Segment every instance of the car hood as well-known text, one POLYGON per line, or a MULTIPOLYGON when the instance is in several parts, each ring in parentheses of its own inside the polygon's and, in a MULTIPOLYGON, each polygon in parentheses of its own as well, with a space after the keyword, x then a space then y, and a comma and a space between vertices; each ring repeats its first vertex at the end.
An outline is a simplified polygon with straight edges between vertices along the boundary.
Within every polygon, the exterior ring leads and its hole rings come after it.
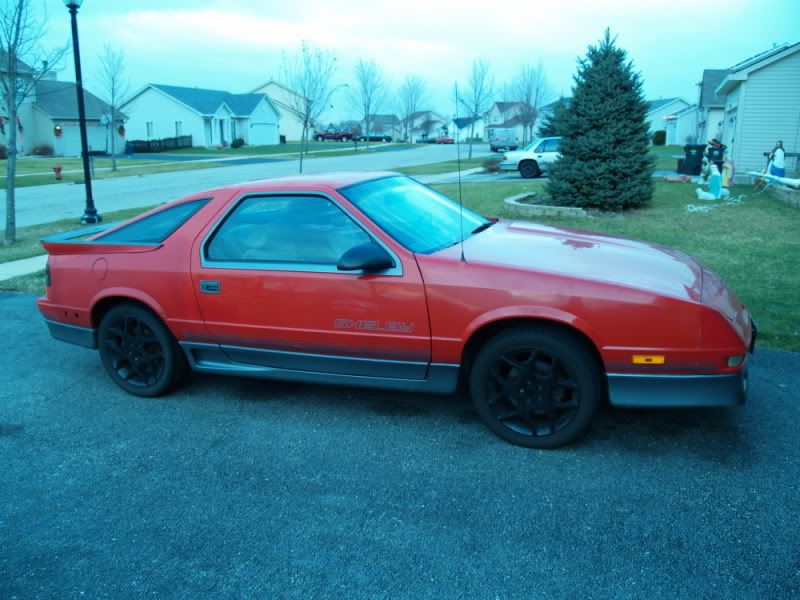
MULTIPOLYGON (((467 261, 495 264, 502 266, 556 274, 564 276, 601 281, 650 291, 654 293, 700 302, 702 298, 702 268, 686 253, 665 246, 608 235, 537 224, 529 222, 500 220, 490 228, 465 240, 464 250, 467 261)), ((458 246, 448 248, 447 253, 459 254, 458 246)))

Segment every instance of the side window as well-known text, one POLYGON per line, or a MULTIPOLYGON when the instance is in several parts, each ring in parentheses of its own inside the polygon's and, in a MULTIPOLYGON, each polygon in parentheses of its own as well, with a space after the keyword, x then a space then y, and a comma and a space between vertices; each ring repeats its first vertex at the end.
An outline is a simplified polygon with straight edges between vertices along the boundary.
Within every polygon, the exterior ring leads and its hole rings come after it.
POLYGON ((161 243, 189 219, 203 206, 207 203, 210 199, 201 199, 182 203, 165 209, 137 221, 131 224, 110 232, 97 238, 96 241, 106 243, 110 242, 119 243, 161 243))
POLYGON ((213 261, 246 261, 335 265, 346 251, 357 245, 370 242, 371 238, 346 214, 336 205, 326 198, 313 196, 265 196, 245 198, 227 217, 206 246, 206 258, 213 261))
POLYGON ((560 140, 556 139, 551 139, 544 142, 545 146, 544 152, 559 152, 560 140))
POLYGON ((534 152, 539 153, 545 152, 546 142, 541 142, 536 148, 534 151, 534 152))

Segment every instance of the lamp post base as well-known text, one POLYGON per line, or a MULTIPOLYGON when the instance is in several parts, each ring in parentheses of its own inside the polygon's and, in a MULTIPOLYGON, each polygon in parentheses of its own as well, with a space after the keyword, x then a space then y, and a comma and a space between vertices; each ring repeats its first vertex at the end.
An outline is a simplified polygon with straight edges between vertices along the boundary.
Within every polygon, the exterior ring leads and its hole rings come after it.
POLYGON ((102 222, 102 216, 96 211, 91 213, 87 211, 82 216, 80 220, 81 224, 96 224, 102 222))

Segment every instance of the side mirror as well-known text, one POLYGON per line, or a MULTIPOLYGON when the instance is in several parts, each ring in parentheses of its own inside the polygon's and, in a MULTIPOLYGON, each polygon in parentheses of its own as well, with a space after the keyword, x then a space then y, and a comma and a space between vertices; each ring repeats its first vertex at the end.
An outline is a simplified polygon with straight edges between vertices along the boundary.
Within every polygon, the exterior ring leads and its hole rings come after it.
POLYGON ((343 271, 356 271, 361 270, 367 272, 376 272, 391 268, 395 266, 395 262, 385 249, 375 243, 369 242, 351 248, 342 255, 337 264, 337 269, 343 271))

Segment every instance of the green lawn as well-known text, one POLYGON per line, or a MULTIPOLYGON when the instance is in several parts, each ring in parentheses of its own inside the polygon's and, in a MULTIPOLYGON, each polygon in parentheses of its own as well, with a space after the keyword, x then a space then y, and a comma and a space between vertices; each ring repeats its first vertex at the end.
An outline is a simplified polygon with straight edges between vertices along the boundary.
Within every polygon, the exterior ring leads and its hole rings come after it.
POLYGON ((6 280, 0 282, 0 291, 12 291, 31 294, 43 295, 45 286, 44 277, 44 269, 40 271, 6 280))
MULTIPOLYGON (((391 170, 410 175, 423 175, 456 172, 460 168, 457 160, 442 162, 394 168, 391 170)), ((463 158, 460 164, 461 170, 471 169, 476 167, 480 167, 484 160, 491 157, 484 156, 470 159, 463 158)))
MULTIPOLYGON (((82 162, 79 158, 51 157, 44 158, 22 157, 17 162, 16 188, 57 183, 69 183, 83 180, 82 162), (61 182, 54 178, 53 165, 61 165, 63 169, 61 182)), ((142 159, 118 158, 118 171, 111 171, 111 158, 95 158, 95 174, 92 179, 101 179, 158 173, 211 168, 226 166, 224 162, 207 161, 185 162, 142 159)), ((0 187, 5 187, 7 168, 7 161, 0 161, 0 187)))
MULTIPOLYGON (((671 184, 659 182, 656 187, 653 203, 647 208, 627 214, 595 214, 590 218, 542 217, 535 220, 549 224, 593 230, 661 243, 679 248, 697 257, 722 276, 744 303, 748 305, 759 326, 759 345, 796 351, 800 351, 800 307, 797 303, 798 285, 797 258, 800 254, 800 237, 797 233, 800 216, 798 210, 780 202, 766 194, 755 196, 750 186, 732 187, 731 194, 744 196, 742 204, 721 206, 708 213, 685 213, 686 204, 710 204, 697 201, 692 184, 671 184)), ((542 182, 531 183, 522 181, 499 184, 463 184, 464 205, 485 215, 511 217, 503 208, 502 199, 512 194, 541 189, 542 182)), ((457 184, 433 186, 452 198, 457 198, 457 184)))
MULTIPOLYGON (((45 253, 39 241, 43 237, 66 231, 75 230, 81 227, 77 219, 66 219, 49 223, 17 228, 17 240, 14 244, 8 245, 0 243, 0 263, 36 256, 45 253)), ((102 214, 105 223, 125 220, 151 209, 153 205, 148 207, 127 209, 102 214)))

